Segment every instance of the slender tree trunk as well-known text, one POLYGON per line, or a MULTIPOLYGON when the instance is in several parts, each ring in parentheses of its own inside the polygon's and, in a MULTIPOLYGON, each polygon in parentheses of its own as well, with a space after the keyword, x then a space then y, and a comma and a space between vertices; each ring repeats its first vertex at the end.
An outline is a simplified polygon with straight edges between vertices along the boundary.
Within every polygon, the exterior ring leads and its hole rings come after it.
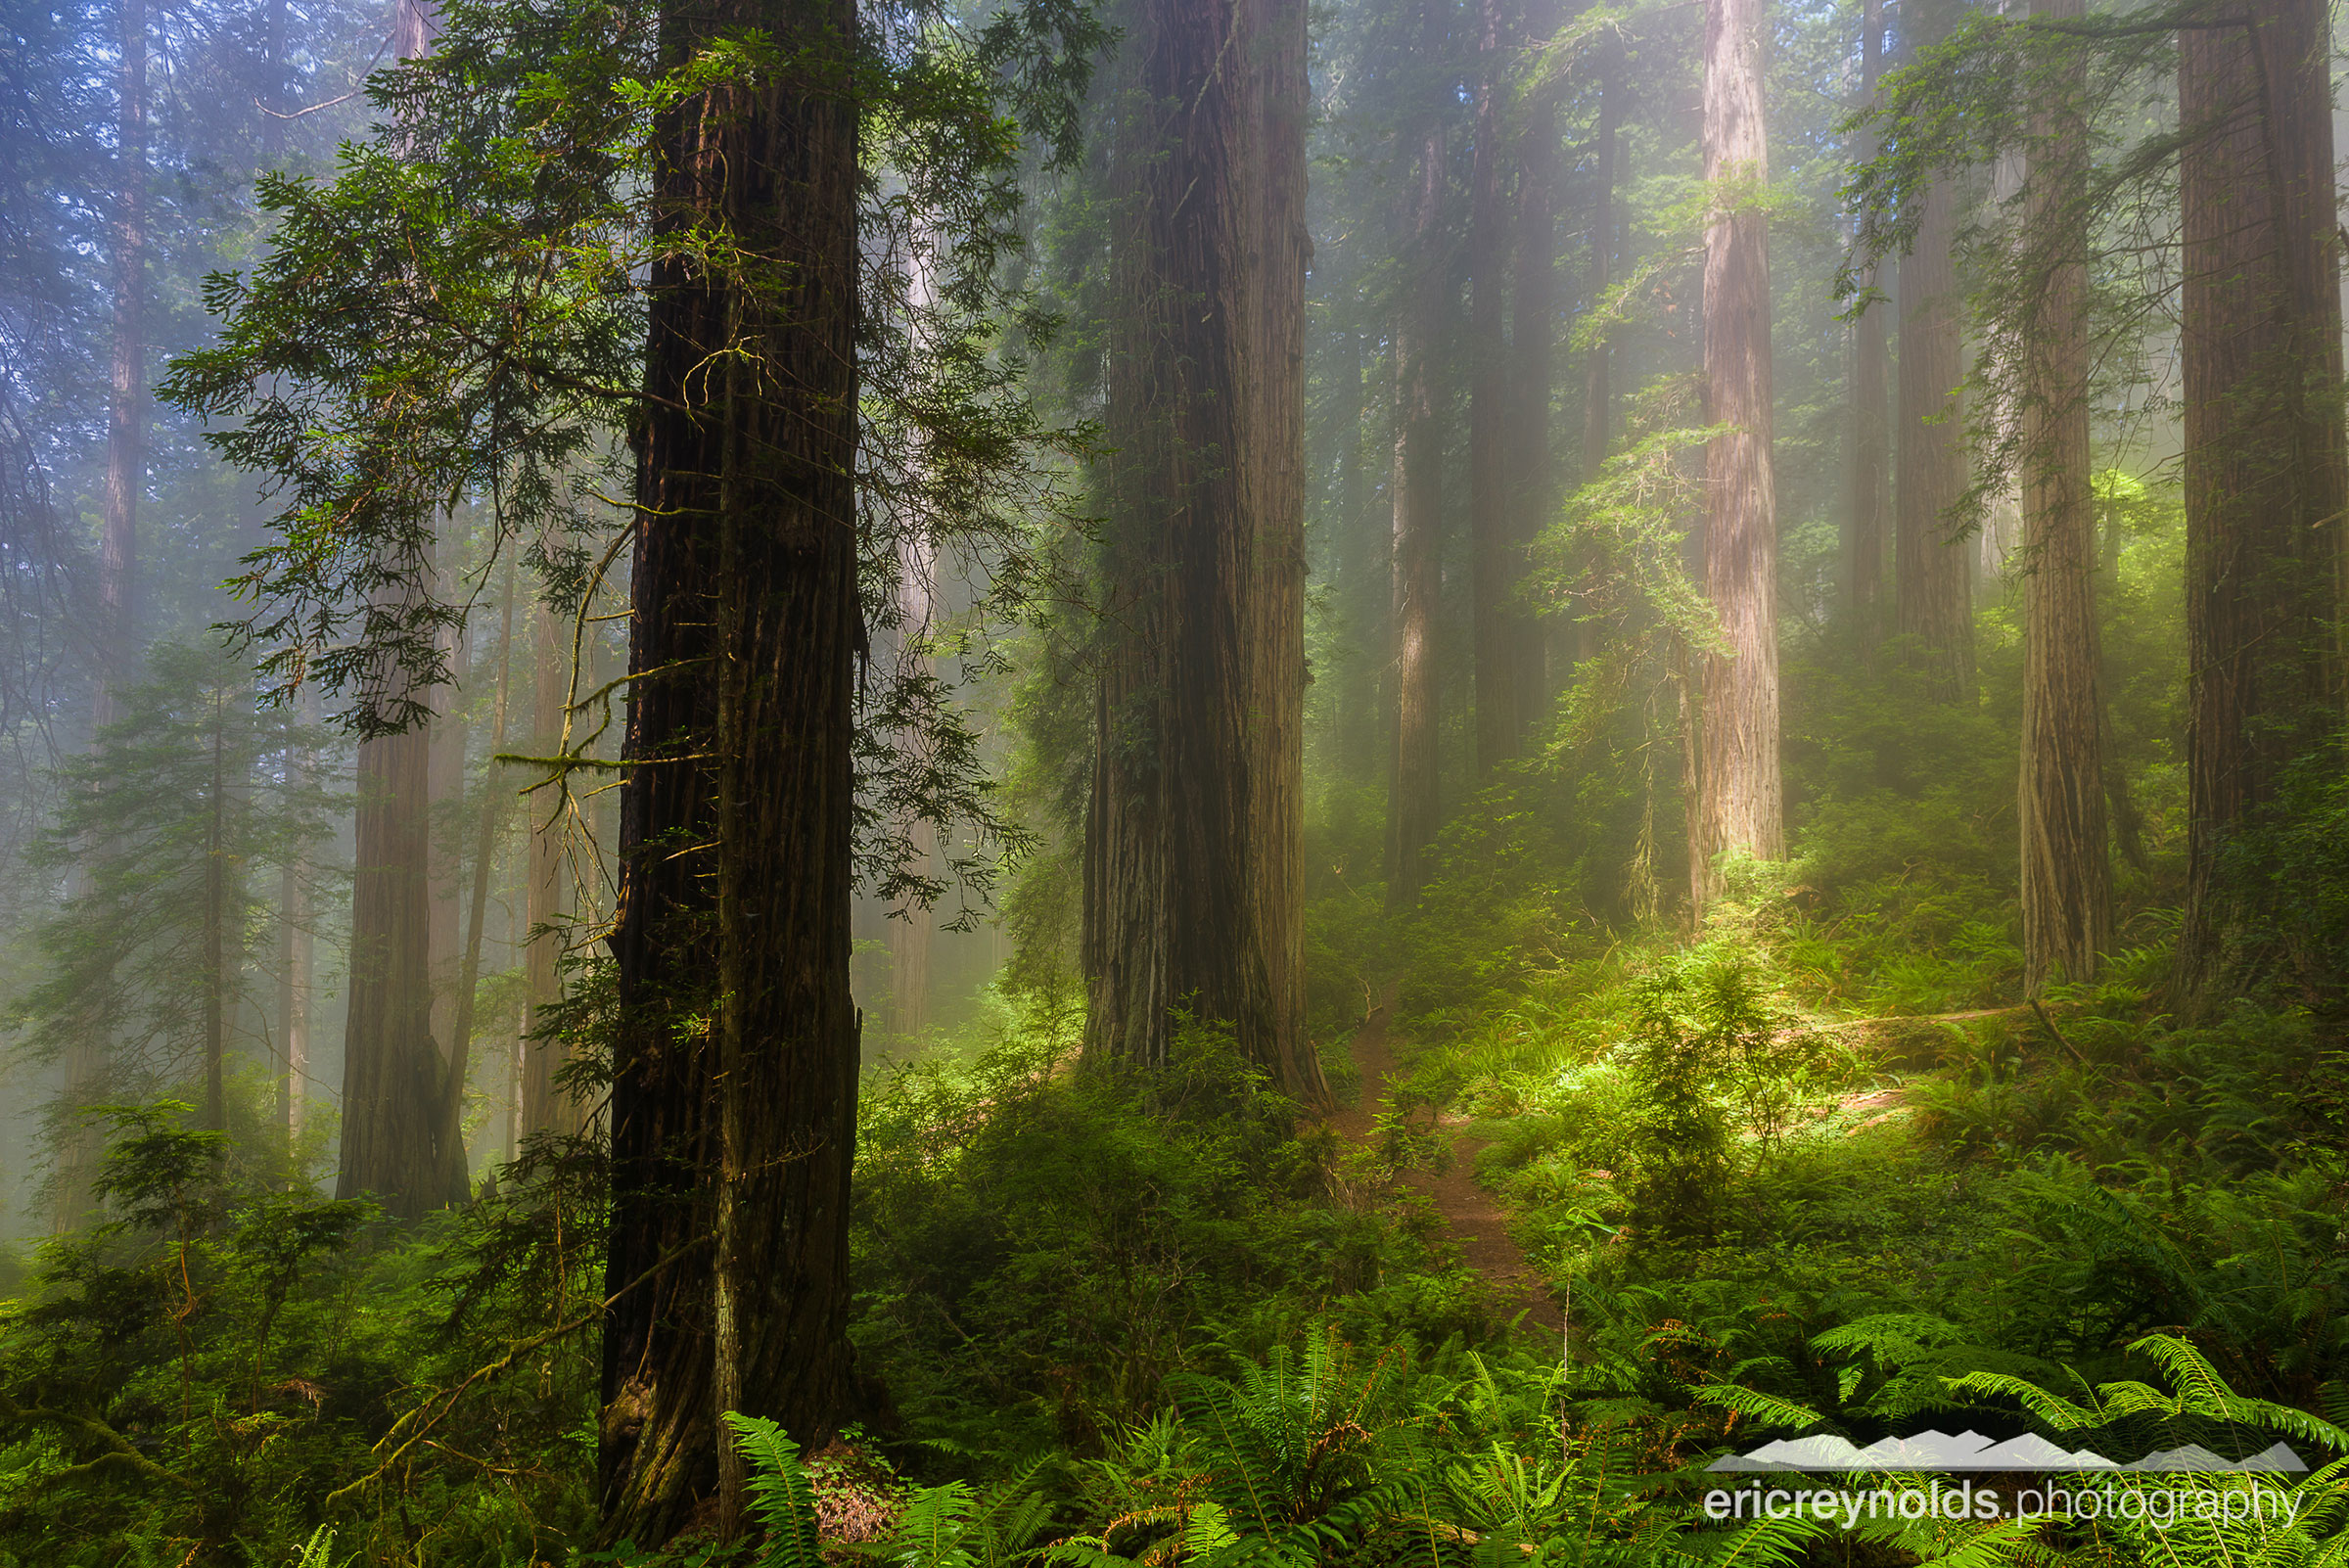
MULTIPOLYGON (((431 751, 429 777, 432 990, 430 1034, 445 1050, 454 1048, 458 973, 464 946, 462 821, 467 786, 468 721, 456 712, 471 681, 469 632, 462 627, 442 631, 439 643, 451 679, 434 688, 427 702, 434 715, 428 723, 431 751)), ((439 548, 452 581, 459 576, 462 533, 444 518, 439 548)))
MULTIPOLYGON (((279 1119, 291 1151, 299 1144, 306 1107, 314 957, 310 885, 299 856, 281 866, 279 906, 281 935, 278 1017, 284 1039, 284 1076, 279 1094, 279 1119)), ((285 763, 289 792, 299 799, 311 788, 315 760, 305 746, 291 747, 285 763)), ((298 718, 306 727, 319 723, 319 698, 315 686, 304 684, 298 697, 298 718)))
MULTIPOLYGON (((1524 126, 1516 142, 1517 189, 1513 314, 1504 453, 1506 532, 1513 569, 1556 512, 1558 468, 1552 453, 1553 341, 1557 330, 1556 196, 1559 133, 1556 118, 1559 86, 1555 81, 1537 87, 1528 101, 1524 126)), ((1519 734, 1532 734, 1546 715, 1550 688, 1545 626, 1529 619, 1520 622, 1515 650, 1519 734)), ((1558 0, 1532 0, 1524 18, 1531 47, 1547 44, 1560 20, 1558 0)))
MULTIPOLYGON (((1394 656, 1397 702, 1395 760, 1390 788, 1388 902, 1400 909, 1413 905, 1430 873, 1425 854, 1439 827, 1439 691, 1435 642, 1442 586, 1440 549, 1444 445, 1435 367, 1446 315, 1443 211, 1448 163, 1447 134, 1440 106, 1430 105, 1420 140, 1405 305, 1394 331, 1397 389, 1396 448, 1393 484, 1394 656)), ((1448 35, 1449 0, 1422 0, 1422 42, 1425 59, 1441 59, 1448 35)))
POLYGON ((1472 292, 1469 327, 1469 492, 1475 754, 1480 776, 1517 754, 1522 731, 1519 644, 1527 630, 1512 599, 1519 554, 1508 529, 1505 427, 1508 363, 1504 340, 1506 243, 1503 213, 1501 124, 1504 92, 1502 0, 1475 0, 1476 41, 1469 257, 1472 292))
POLYGON ((2338 612, 2344 482, 2340 336, 2327 11, 2322 0, 2218 1, 2180 38, 2181 189, 2185 245, 2182 349, 2186 403, 2188 871, 2179 975, 2183 1000, 2205 1004, 2226 986, 2247 984, 2286 955, 2259 951, 2247 934, 2258 913, 2227 880, 2221 858, 2228 838, 2273 801, 2281 770, 2335 732, 2340 720, 2333 621, 2338 612))
POLYGON ((1696 903, 1700 909, 1711 896, 1710 861, 1722 853, 1740 852, 1770 860, 1783 856, 1776 646, 1776 521, 1773 455, 1771 311, 1767 221, 1758 195, 1769 174, 1761 69, 1765 0, 1708 0, 1705 86, 1705 174, 1717 207, 1707 232, 1705 269, 1705 360, 1709 420, 1729 429, 1708 445, 1707 588, 1729 652, 1705 657, 1699 733, 1700 840, 1690 846, 1696 903))
POLYGON ((716 39, 763 30, 781 63, 750 79, 710 87, 656 120, 655 231, 680 240, 651 266, 646 409, 636 430, 638 525, 632 579, 631 690, 615 951, 619 993, 611 1107, 613 1215, 607 1274, 599 1482, 605 1542, 666 1543, 710 1503, 715 1533, 730 1541, 745 1529, 745 1465, 718 1421, 725 1409, 766 1414, 804 1445, 828 1442, 851 1401, 847 1270, 858 1026, 849 983, 853 807, 852 661, 861 636, 855 585, 857 113, 849 55, 856 19, 849 0, 706 0, 667 11, 660 45, 665 68, 680 67, 716 39), (717 271, 688 235, 728 233, 739 269, 717 271))
MULTIPOLYGON (((1884 545, 1891 515, 1889 392, 1888 306, 1881 303, 1865 308, 1854 325, 1850 476, 1845 552, 1845 599, 1848 619, 1865 651, 1872 651, 1883 630, 1884 545)), ((1862 102, 1874 103, 1882 67, 1883 0, 1864 0, 1862 102)), ((1855 152, 1861 160, 1873 158, 1877 150, 1872 137, 1855 152)), ((1865 281, 1868 287, 1881 287, 1881 277, 1872 273, 1865 281)))
MULTIPOLYGON (((2097 632, 2094 594, 2094 514, 2088 395, 2087 265, 2090 244, 2085 215, 2085 129, 2071 105, 2050 104, 2036 116, 2024 254, 2038 286, 2033 319, 2022 337, 2022 500, 2025 667, 2019 806, 2026 992, 2035 995, 2051 980, 2090 980, 2110 941, 2110 874, 2103 783, 2097 632)), ((2081 17, 2083 0, 2032 0, 2032 17, 2058 20, 2081 17)), ((2077 72, 2064 85, 2078 91, 2077 72)))
POLYGON ((205 1085, 204 1128, 226 1130, 225 1081, 226 1019, 229 984, 227 953, 229 897, 226 790, 225 691, 215 687, 212 704, 211 763, 206 849, 205 900, 202 936, 204 962, 205 1085))
MULTIPOLYGON (((909 897, 892 915, 890 926, 892 996, 891 1025, 899 1037, 917 1038, 927 1026, 935 915, 928 901, 909 897)), ((906 540, 900 555, 899 609, 903 618, 901 635, 911 645, 920 645, 932 634, 934 559, 924 540, 906 540)), ((913 824, 914 874, 926 878, 933 874, 936 853, 936 826, 925 820, 913 824)), ((909 653, 924 674, 931 672, 933 661, 927 650, 909 653)))
MULTIPOLYGON (((120 0, 117 126, 117 187, 110 266, 113 315, 109 368, 108 443, 99 565, 98 686, 92 713, 93 731, 115 722, 120 715, 119 691, 135 677, 138 638, 136 633, 137 508, 145 478, 146 388, 144 366, 148 88, 147 15, 144 0, 120 0)), ((57 1224, 69 1228, 89 1213, 104 1137, 95 1124, 69 1125, 59 1145, 57 1224)), ((76 1107, 105 1100, 112 1081, 108 1027, 95 1018, 68 1054, 65 1066, 65 1099, 76 1107)))
POLYGON ((1371 517, 1371 473, 1362 431, 1369 404, 1362 334, 1350 324, 1340 335, 1344 348, 1337 377, 1346 421, 1339 434, 1340 497, 1331 549, 1331 575, 1341 589, 1349 651, 1340 672, 1335 729, 1341 776, 1358 784, 1378 779, 1383 730, 1380 670, 1387 642, 1386 612, 1392 585, 1384 515, 1371 517))
POLYGON ((1295 0, 1143 0, 1129 35, 1141 108, 1122 126, 1118 160, 1134 199, 1113 248, 1115 321, 1106 422, 1117 455, 1103 563, 1107 602, 1092 796, 1086 824, 1083 961, 1090 988, 1087 1055, 1154 1067, 1166 1060, 1175 1009, 1231 1027, 1241 1051, 1301 1097, 1325 1098, 1317 1061, 1303 1036, 1301 999, 1302 408, 1304 10, 1295 0))
MULTIPOLYGON (((1624 91, 1621 42, 1609 37, 1598 45, 1599 104, 1594 138, 1593 201, 1591 225, 1589 297, 1592 308, 1601 308, 1612 283, 1617 225, 1614 195, 1618 176, 1618 136, 1624 91)), ((1586 357, 1581 478, 1586 484, 1595 480, 1612 444, 1609 336, 1602 330, 1594 334, 1586 357)))
MULTIPOLYGON (((576 1133, 581 1122, 572 1096, 560 1088, 555 1078, 567 1059, 563 1042, 544 1034, 551 1026, 549 1010, 559 1001, 560 924, 567 913, 564 896, 564 837, 570 826, 568 814, 545 819, 531 815, 528 841, 527 945, 524 962, 526 1002, 520 1101, 514 1142, 537 1133, 576 1133)), ((534 614, 533 711, 539 756, 556 756, 566 742, 572 623, 540 603, 534 614)))
MULTIPOLYGON (((442 1138, 462 1147, 464 1096, 469 1078, 471 1048, 490 879, 495 871, 497 835, 504 816, 501 791, 486 787, 476 825, 470 903, 455 990, 448 1070, 451 1086, 444 1110, 442 1138)), ((503 592, 490 752, 492 758, 505 747, 515 599, 514 567, 509 561, 503 592)))
MULTIPOLYGON (((1952 516, 1967 485, 1963 428, 1958 391, 1963 377, 1959 292, 1953 256, 1958 212, 1956 187, 1951 176, 1937 175, 1927 184, 1914 240, 1900 268, 1902 318, 1897 394, 1896 628, 1913 641, 1930 692, 1942 702, 1969 700, 1974 687, 1970 546, 1951 537, 1952 516)), ((1948 31, 1947 5, 1903 22, 1908 48, 1938 42, 1948 31)))

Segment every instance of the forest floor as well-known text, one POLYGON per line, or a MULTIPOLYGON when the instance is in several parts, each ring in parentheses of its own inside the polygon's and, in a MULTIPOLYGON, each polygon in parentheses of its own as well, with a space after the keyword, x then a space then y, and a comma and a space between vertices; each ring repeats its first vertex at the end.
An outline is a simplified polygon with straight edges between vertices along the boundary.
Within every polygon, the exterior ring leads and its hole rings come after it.
MULTIPOLYGON (((1507 1213, 1497 1198, 1475 1179, 1476 1155, 1487 1143, 1457 1130, 1467 1126, 1467 1118, 1438 1112, 1434 1131, 1450 1150, 1439 1171, 1407 1170, 1397 1175, 1397 1184, 1424 1196, 1448 1225, 1463 1263, 1489 1279, 1506 1314, 1524 1313, 1526 1322, 1555 1333, 1564 1332, 1564 1317, 1546 1283, 1508 1231, 1507 1213)), ((1392 1089, 1409 1075, 1395 1062, 1389 1024, 1395 1008, 1391 992, 1373 1008, 1351 1040, 1351 1054, 1359 1073, 1360 1088, 1356 1104, 1333 1117, 1334 1128, 1350 1142, 1366 1147, 1376 1142, 1378 1111, 1392 1089)))

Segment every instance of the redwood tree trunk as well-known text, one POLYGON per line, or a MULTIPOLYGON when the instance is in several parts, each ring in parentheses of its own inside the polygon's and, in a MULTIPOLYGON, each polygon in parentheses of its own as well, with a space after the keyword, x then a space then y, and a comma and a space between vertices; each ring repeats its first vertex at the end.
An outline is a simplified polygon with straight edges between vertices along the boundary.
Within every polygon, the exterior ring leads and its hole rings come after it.
POLYGON ((1769 168, 1762 92, 1763 0, 1708 0, 1704 95, 1705 176, 1717 207, 1706 235, 1704 354, 1710 422, 1729 428, 1708 446, 1707 589, 1729 652, 1703 660, 1700 724, 1698 842, 1690 845, 1695 900, 1700 908, 1711 896, 1711 860, 1728 851, 1773 860, 1783 855, 1776 646, 1776 526, 1773 441, 1770 280, 1766 216, 1758 202, 1769 168))
POLYGON ((2188 1000, 2210 994, 2229 976, 2239 983, 2272 958, 2239 942, 2248 910, 2227 884, 2219 858, 2227 837, 2273 800, 2281 769, 2338 727, 2331 620, 2336 615, 2344 500, 2340 321, 2337 286, 2327 10, 2319 0, 2205 6, 2205 25, 2181 31, 2180 97, 2185 254, 2183 311, 2188 696, 2188 888, 2181 944, 2181 988, 2188 1000))
MULTIPOLYGON (((1951 539, 1951 515, 1967 486, 1963 425, 1957 391, 1963 377, 1959 289, 1952 258, 1958 219, 1957 191, 1950 175, 1934 175, 1927 186, 1912 246, 1900 266, 1902 320, 1898 373, 1896 540, 1896 627, 1911 640, 1931 693, 1941 701, 1959 702, 1973 690, 1970 542, 1951 539)), ((1947 30, 1947 14, 1927 11, 1920 19, 1903 19, 1909 47, 1936 42, 1947 30)))
POLYGON ((205 1033, 205 1097, 203 1127, 225 1131, 228 1126, 225 1099, 225 1063, 229 972, 227 949, 229 923, 228 829, 224 691, 215 688, 212 705, 211 772, 209 784, 203 928, 205 1033))
MULTIPOLYGON (((433 746, 429 725, 360 743, 356 767, 353 887, 338 1195, 346 1198, 373 1192, 395 1217, 411 1218, 470 1195, 463 1151, 444 1137, 446 1099, 461 1086, 452 1084, 430 1027, 435 991, 430 801, 433 746)), ((420 58, 431 50, 435 17, 427 0, 402 0, 395 22, 394 48, 401 60, 420 58)), ((401 564, 408 592, 421 592, 435 570, 429 553, 401 564)))
MULTIPOLYGON (((2022 499, 2025 668, 2019 805, 2026 993, 2036 995, 2050 980, 2090 980, 2110 939, 2110 873, 2101 752, 2098 644, 2094 593, 2094 498, 2092 490, 2086 311, 2089 240, 2084 212, 2085 130, 2075 111, 2055 103, 2036 116, 2024 254, 2037 286, 2035 314, 2022 338, 2022 499)), ((2034 18, 2068 19, 2083 15, 2083 0, 2032 0, 2034 18)))
POLYGON ((631 692, 614 950, 620 994, 611 1106, 613 1215, 607 1270, 599 1478, 605 1541, 663 1544, 698 1515, 730 1540, 744 1528, 744 1466, 718 1420, 730 1408, 772 1417, 800 1444, 823 1444, 842 1421, 850 1396, 847 1267, 858 1026, 849 985, 853 794, 851 661, 861 634, 855 589, 857 117, 847 53, 855 19, 849 0, 711 0, 671 6, 663 19, 662 60, 673 69, 717 39, 762 30, 782 64, 749 81, 712 87, 661 115, 656 126, 655 223, 679 242, 653 265, 646 387, 653 395, 636 433, 638 527, 632 581, 631 692), (741 249, 735 272, 700 262, 689 235, 723 229, 741 249))
MULTIPOLYGON (((580 1130, 580 1116, 572 1096, 556 1084, 556 1074, 567 1059, 563 1042, 540 1034, 549 1024, 549 1010, 560 998, 559 962, 562 939, 557 929, 566 912, 563 843, 571 825, 568 816, 555 816, 534 798, 530 807, 526 909, 528 944, 525 954, 525 1014, 521 1097, 516 1140, 537 1133, 574 1133, 580 1130)), ((564 743, 573 623, 541 604, 535 613, 532 700, 538 756, 556 756, 564 743)))
POLYGON ((442 1148, 443 1105, 449 1089, 441 1058, 430 1033, 430 892, 428 876, 430 739, 425 729, 362 741, 357 756, 355 846, 338 1197, 374 1193, 395 1217, 412 1218, 466 1196, 462 1152, 442 1148))
MULTIPOLYGON (((146 213, 148 89, 147 15, 144 0, 120 0, 115 213, 110 263, 113 318, 109 357, 108 440, 99 567, 98 686, 92 712, 93 732, 118 719, 120 688, 134 678, 137 642, 135 616, 137 508, 145 478, 144 290, 147 241, 146 213)), ((64 1133, 58 1153, 58 1225, 69 1228, 86 1215, 93 1201, 89 1188, 103 1151, 103 1135, 96 1123, 76 1123, 64 1133)), ((102 1102, 110 1091, 111 1061, 105 1025, 94 1020, 66 1055, 65 1095, 70 1105, 102 1102)))
MULTIPOLYGON (((1394 333, 1397 396, 1395 468, 1393 481, 1394 663, 1397 698, 1396 738, 1389 809, 1388 902, 1394 908, 1414 903, 1430 873, 1425 854, 1439 828, 1439 701, 1435 642, 1442 581, 1440 556, 1443 446, 1435 365, 1447 311, 1442 221, 1449 150, 1441 108, 1430 104, 1420 141, 1405 306, 1394 333)), ((1425 59, 1440 59, 1447 42, 1447 0, 1422 0, 1422 40, 1425 59)))
MULTIPOLYGON (((1618 175, 1618 132, 1624 93, 1622 47, 1611 37, 1598 45, 1599 104, 1594 139, 1594 162, 1589 296, 1593 309, 1600 307, 1612 283, 1616 227, 1614 196, 1618 175)), ((1595 333, 1586 359, 1581 479, 1587 484, 1596 479, 1611 442, 1610 348, 1606 333, 1595 333)))
POLYGON ((1304 11, 1294 0, 1144 0, 1127 44, 1148 111, 1121 126, 1117 155, 1133 197, 1113 247, 1114 326, 1106 416, 1113 460, 1102 564, 1106 599, 1092 793, 1086 821, 1083 959, 1090 990, 1087 1054, 1153 1067, 1166 1061, 1176 1008, 1231 1028, 1241 1051, 1291 1091, 1318 1101, 1326 1092, 1302 1030, 1300 864, 1302 648, 1302 371, 1304 11))
MULTIPOLYGON (((1888 306, 1881 303, 1865 308, 1854 326, 1850 486, 1845 552, 1845 599, 1847 619, 1865 649, 1872 649, 1883 632, 1884 545, 1890 515, 1888 306)), ((1883 0, 1864 0, 1862 102, 1873 104, 1882 69, 1883 0)), ((1877 150, 1872 138, 1856 151, 1861 161, 1872 158, 1877 150)), ((1873 274, 1865 282, 1874 287, 1880 280, 1873 274)))
MULTIPOLYGON (((1515 155, 1518 177, 1508 416, 1503 455, 1510 560, 1515 563, 1555 515, 1557 464, 1552 454, 1553 346, 1558 306, 1555 213, 1559 132, 1555 116, 1560 85, 1553 81, 1538 88, 1529 101, 1515 155)), ((1550 682, 1544 626, 1529 620, 1518 623, 1516 686, 1520 734, 1532 733, 1547 714, 1550 682)), ((1529 48, 1546 44, 1560 20, 1557 0, 1533 0, 1524 15, 1529 48)))
POLYGON ((1522 728, 1519 644, 1527 629, 1511 598, 1519 553, 1508 530, 1505 421, 1507 380, 1503 277, 1506 263, 1500 139, 1503 103, 1501 0, 1475 0, 1476 44, 1469 256, 1472 296, 1467 348, 1470 367, 1468 455, 1475 747, 1478 772, 1484 774, 1517 754, 1522 728))

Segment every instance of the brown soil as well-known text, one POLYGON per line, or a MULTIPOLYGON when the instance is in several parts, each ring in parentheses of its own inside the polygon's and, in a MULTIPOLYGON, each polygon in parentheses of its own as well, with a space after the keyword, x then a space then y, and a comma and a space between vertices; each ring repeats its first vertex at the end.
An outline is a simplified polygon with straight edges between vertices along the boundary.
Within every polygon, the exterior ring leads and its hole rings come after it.
MULTIPOLYGON (((1451 1161, 1441 1175, 1416 1170, 1400 1175, 1398 1183, 1425 1195, 1449 1225, 1462 1261, 1491 1280, 1509 1314, 1523 1310, 1528 1323, 1562 1334, 1565 1320, 1546 1284, 1508 1233, 1505 1214, 1497 1199, 1474 1180, 1474 1157, 1487 1142, 1456 1132, 1450 1137, 1451 1161)), ((1395 1064, 1387 1027, 1393 1006, 1390 997, 1374 1008, 1352 1040, 1351 1050, 1362 1083, 1357 1105, 1332 1118, 1336 1130, 1353 1142, 1367 1143, 1374 1135, 1374 1114, 1392 1084, 1404 1077, 1395 1064)), ((1459 1118, 1442 1118, 1438 1130, 1462 1124, 1459 1118)))

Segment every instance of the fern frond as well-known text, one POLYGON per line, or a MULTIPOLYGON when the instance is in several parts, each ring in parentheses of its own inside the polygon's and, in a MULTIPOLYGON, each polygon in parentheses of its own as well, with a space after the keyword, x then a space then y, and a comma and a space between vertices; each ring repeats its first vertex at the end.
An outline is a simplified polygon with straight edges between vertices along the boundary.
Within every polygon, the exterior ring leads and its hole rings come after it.
POLYGON ((1690 1390, 1691 1397, 1698 1402, 1725 1407, 1739 1415, 1762 1424, 1779 1426, 1805 1426, 1819 1424, 1825 1418, 1819 1412, 1793 1401, 1731 1383, 1708 1383, 1690 1390))
POLYGON ((331 1568, 334 1532, 332 1526, 321 1524, 299 1550, 294 1568, 331 1568))
POLYGON ((721 1417, 734 1432, 737 1448, 753 1468, 747 1483, 756 1514, 767 1538, 759 1568, 823 1568, 812 1486, 788 1436, 771 1420, 728 1410, 721 1417))

